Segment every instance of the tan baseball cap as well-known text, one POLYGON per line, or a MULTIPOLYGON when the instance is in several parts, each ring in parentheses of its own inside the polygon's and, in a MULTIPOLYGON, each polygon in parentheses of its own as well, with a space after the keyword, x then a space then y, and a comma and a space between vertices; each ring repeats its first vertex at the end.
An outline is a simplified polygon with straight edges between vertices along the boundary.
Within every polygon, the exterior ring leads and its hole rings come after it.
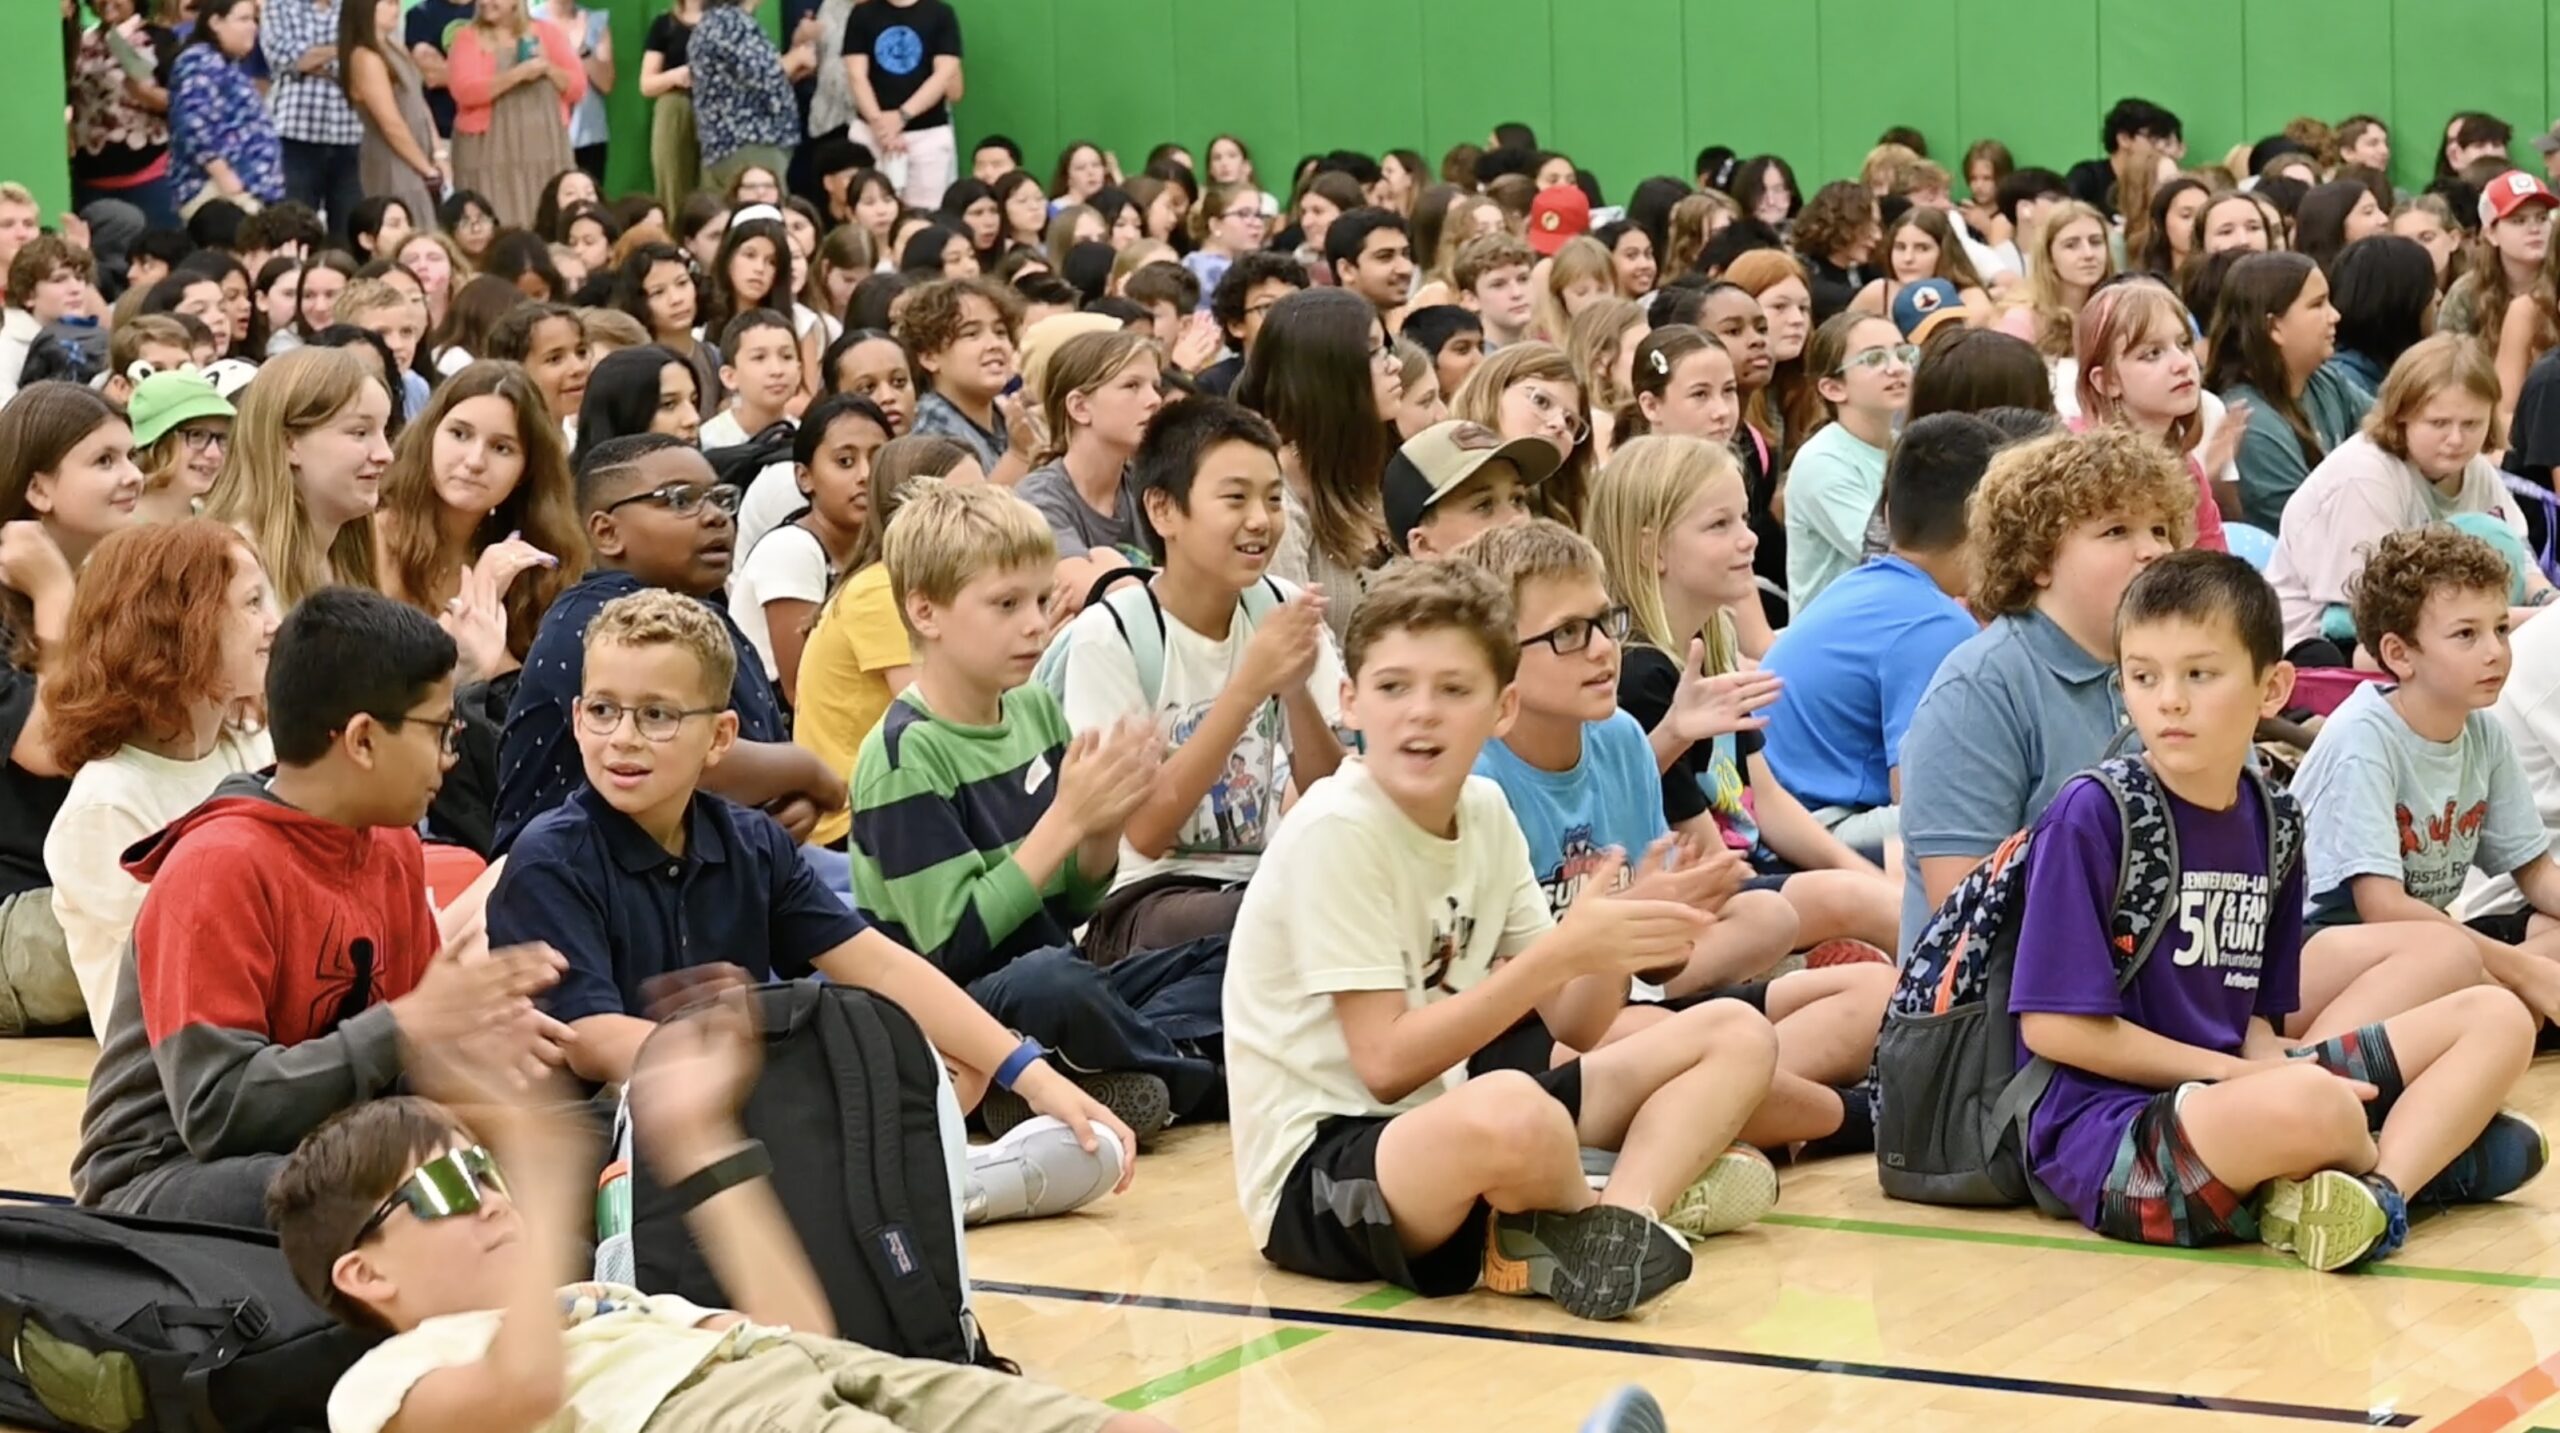
POLYGON ((1382 485, 1382 500, 1393 544, 1400 553, 1407 550, 1409 535, 1432 506, 1458 488, 1490 461, 1509 460, 1525 485, 1535 486, 1554 474, 1563 461, 1552 442, 1534 436, 1505 442, 1493 430, 1472 422, 1455 420, 1438 423, 1405 442, 1387 466, 1382 485))

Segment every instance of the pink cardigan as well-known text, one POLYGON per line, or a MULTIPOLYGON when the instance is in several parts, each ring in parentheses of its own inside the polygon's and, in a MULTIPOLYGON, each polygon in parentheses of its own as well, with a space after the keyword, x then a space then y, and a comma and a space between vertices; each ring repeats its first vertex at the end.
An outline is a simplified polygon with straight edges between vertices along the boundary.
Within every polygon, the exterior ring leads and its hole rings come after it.
MULTIPOLYGON (((497 59, 483 48, 476 25, 464 25, 457 30, 450 45, 448 89, 456 104, 455 134, 483 135, 489 131, 495 98, 495 85, 500 66, 497 59)), ((536 19, 529 25, 550 64, 570 71, 573 81, 560 100, 562 123, 568 125, 571 111, 585 96, 586 80, 576 46, 547 21, 536 19)))

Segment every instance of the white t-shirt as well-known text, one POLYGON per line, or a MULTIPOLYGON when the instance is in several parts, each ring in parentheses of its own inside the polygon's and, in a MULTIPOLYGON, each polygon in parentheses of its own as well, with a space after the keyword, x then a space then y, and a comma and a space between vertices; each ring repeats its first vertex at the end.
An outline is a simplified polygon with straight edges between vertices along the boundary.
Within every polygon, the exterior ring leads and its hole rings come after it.
MULTIPOLYGON (((742 1358, 783 1332, 745 1323, 719 1330, 696 1327, 722 1311, 703 1308, 674 1295, 645 1296, 626 1286, 592 1283, 563 1287, 566 1399, 560 1413, 540 1426, 549 1433, 641 1433, 663 1403, 708 1363, 742 1358)), ((501 1311, 488 1310, 435 1317, 374 1347, 340 1378, 328 1400, 331 1433, 378 1433, 399 1411, 410 1391, 429 1374, 483 1359, 503 1320, 501 1311)))
MULTIPOLYGON (((1071 726, 1081 732, 1133 714, 1150 716, 1171 749, 1187 740, 1239 668, 1252 629, 1239 611, 1222 640, 1204 636, 1164 610, 1164 668, 1161 688, 1151 708, 1141 687, 1133 654, 1110 612, 1097 603, 1071 621, 1062 706, 1071 726)), ((1250 877, 1276 823, 1290 782, 1287 725, 1279 702, 1271 701, 1248 724, 1225 768, 1164 857, 1149 859, 1123 841, 1116 888, 1153 875, 1176 871, 1234 882, 1250 877)), ((1328 634, 1305 685, 1328 724, 1338 724, 1342 669, 1337 651, 1328 634)), ((1274 579, 1284 599, 1299 588, 1274 579)))
POLYGON ((1373 780, 1359 757, 1347 757, 1336 773, 1307 790, 1267 852, 1242 902, 1231 941, 1223 1003, 1237 1191, 1257 1249, 1267 1243, 1285 1182, 1327 1118, 1402 1114, 1456 1088, 1467 1076, 1461 1063, 1391 1105, 1378 1101, 1354 1067, 1331 997, 1340 993, 1400 989, 1411 1008, 1467 990, 1554 925, 1522 834, 1496 782, 1470 775, 1460 797, 1455 840, 1438 838, 1414 823, 1373 780))
POLYGON ((123 853, 202 803, 227 776, 261 769, 273 763, 272 742, 264 729, 251 732, 226 730, 209 753, 193 761, 172 760, 129 745, 79 769, 44 841, 44 861, 52 882, 51 903, 95 1030, 104 1036, 128 939, 147 888, 123 870, 123 853))
MULTIPOLYGON (((2560 621, 2547 612, 2525 622, 2513 633, 2511 669, 2491 716, 2506 733, 2532 794, 2544 832, 2560 839, 2560 621)), ((2501 873, 2457 903, 2456 914, 2462 918, 2520 909, 2525 902, 2511 875, 2501 873)))
POLYGON ((757 542, 731 576, 728 587, 730 613, 757 650, 769 680, 780 681, 765 604, 777 600, 801 600, 815 605, 823 600, 833 575, 822 543, 806 528, 793 523, 775 527, 757 542))

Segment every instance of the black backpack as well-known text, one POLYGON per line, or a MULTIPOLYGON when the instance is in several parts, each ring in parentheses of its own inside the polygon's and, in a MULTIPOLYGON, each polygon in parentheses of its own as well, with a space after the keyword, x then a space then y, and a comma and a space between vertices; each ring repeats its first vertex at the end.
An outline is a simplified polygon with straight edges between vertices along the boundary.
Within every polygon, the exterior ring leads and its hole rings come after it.
MULTIPOLYGON (((958 1218, 939 1102, 940 1060, 911 1017, 895 1003, 861 988, 802 981, 767 986, 752 993, 765 1044, 763 1071, 742 1115, 745 1132, 763 1143, 774 1162, 774 1188, 825 1289, 841 1338, 895 1355, 999 1366, 979 1335, 960 1270, 958 1218)), ((652 1180, 645 1157, 631 1161, 630 1224, 634 1284, 647 1292, 678 1294, 707 1307, 732 1307, 666 1191, 652 1180)))
POLYGON ((705 455, 719 483, 746 490, 769 465, 793 462, 796 427, 790 420, 782 420, 769 425, 742 443, 708 450, 705 455))
POLYGON ((380 1337, 336 1323, 297 1287, 273 1235, 261 1230, 175 1222, 60 1208, 0 1207, 0 1423, 50 1430, 153 1430, 157 1433, 325 1429, 327 1398, 338 1380, 380 1337))

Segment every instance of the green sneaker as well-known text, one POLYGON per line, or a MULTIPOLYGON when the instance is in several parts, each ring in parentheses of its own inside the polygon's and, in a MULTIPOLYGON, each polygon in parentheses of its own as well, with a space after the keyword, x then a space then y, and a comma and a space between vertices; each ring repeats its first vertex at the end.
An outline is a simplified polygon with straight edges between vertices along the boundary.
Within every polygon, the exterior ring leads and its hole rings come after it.
POLYGON ((2335 1271, 2396 1250, 2399 1241, 2392 1237, 2395 1226, 2405 1232, 2405 1212, 2397 1218, 2376 1185, 2340 1170, 2324 1170, 2305 1180, 2275 1179, 2264 1186, 2257 1215, 2261 1243, 2293 1256, 2315 1271, 2335 1271))
POLYGON ((1545 1296, 1576 1317, 1603 1321, 1626 1316, 1688 1279, 1694 1265, 1684 1239, 1641 1211, 1598 1204, 1573 1214, 1542 1212, 1497 1215, 1489 1224, 1482 1268, 1483 1286, 1495 1293, 1545 1296))
POLYGON ((1662 1222, 1692 1241, 1743 1227, 1767 1214, 1778 1202, 1780 1177, 1771 1161, 1756 1148, 1737 1142, 1715 1159, 1699 1178, 1676 1198, 1662 1222))

